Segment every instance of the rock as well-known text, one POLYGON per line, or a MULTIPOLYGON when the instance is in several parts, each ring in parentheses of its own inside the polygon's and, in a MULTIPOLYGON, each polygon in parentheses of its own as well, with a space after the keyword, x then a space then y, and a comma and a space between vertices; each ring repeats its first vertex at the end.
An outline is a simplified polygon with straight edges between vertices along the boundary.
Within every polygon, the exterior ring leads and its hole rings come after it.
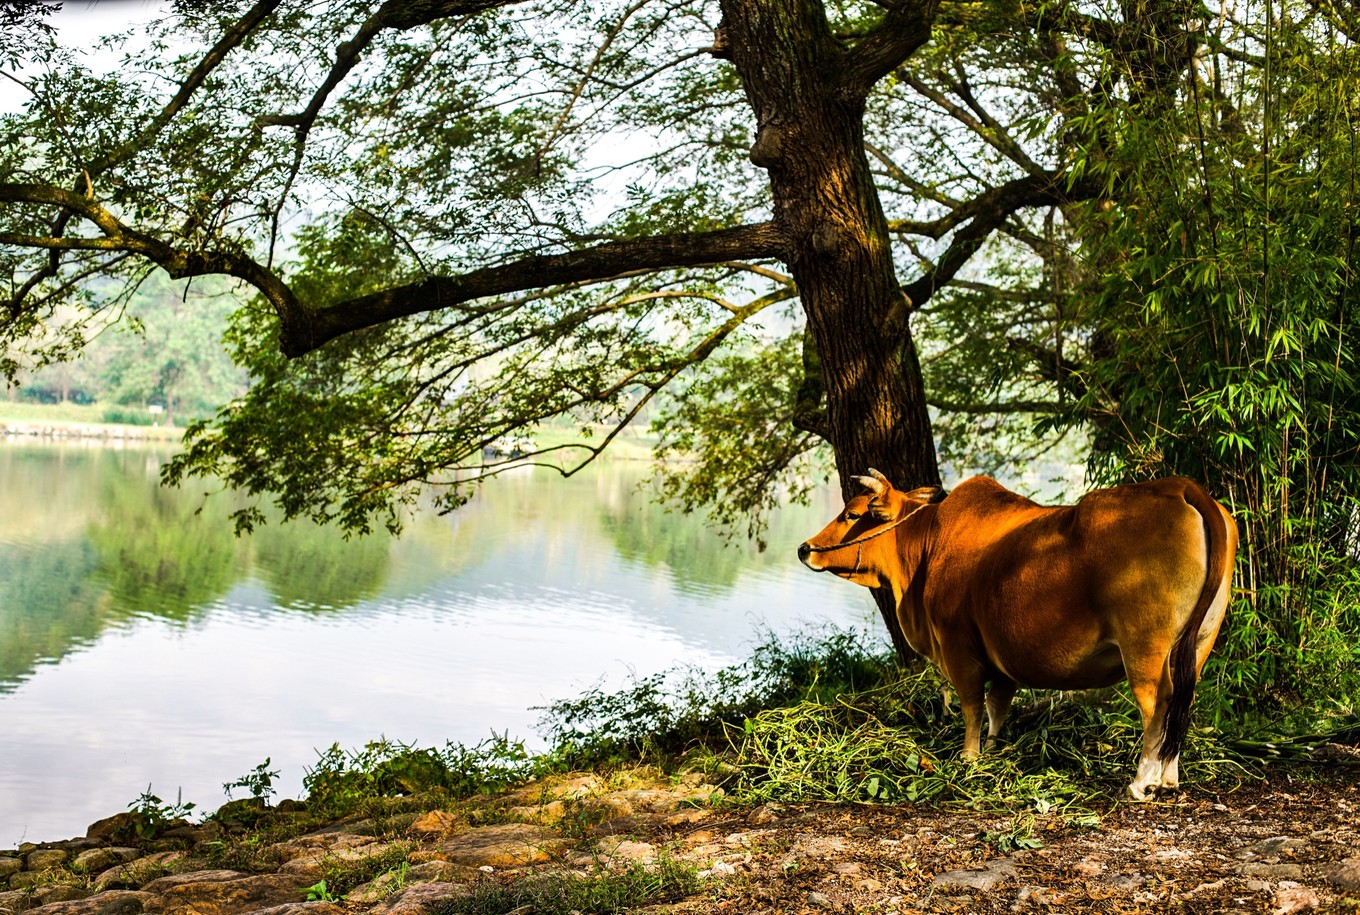
POLYGON ((964 870, 948 872, 934 877, 931 882, 932 888, 949 890, 974 890, 989 892, 1005 880, 1018 880, 1018 875, 1013 863, 1008 859, 998 859, 987 863, 984 870, 964 870))
POLYGON ((333 902, 325 901, 311 901, 309 902, 291 902, 255 911, 250 915, 342 915, 345 911, 342 907, 333 902))
POLYGON ((20 871, 23 869, 23 861, 16 857, 4 856, 0 858, 0 881, 3 881, 11 875, 20 871))
MULTIPOLYGON (((306 884, 294 875, 282 874, 271 874, 227 879, 214 879, 179 882, 162 891, 159 897, 144 904, 147 912, 168 915, 235 915, 302 901, 306 884)), ((148 885, 148 889, 161 881, 148 885)), ((190 877, 196 875, 176 875, 190 877)))
POLYGON ((562 801, 554 800, 538 806, 516 806, 508 808, 506 812, 508 815, 524 821, 540 823, 546 825, 551 825, 559 822, 565 817, 566 811, 565 805, 562 801))
POLYGON ((699 808, 691 808, 678 811, 666 817, 663 821, 665 825, 672 826, 693 825, 713 816, 711 810, 699 808))
POLYGON ((140 915, 143 911, 143 901, 139 898, 132 896, 127 896, 114 899, 105 903, 99 910, 97 915, 140 915))
POLYGON ((631 816, 635 813, 634 806, 627 799, 616 796, 608 796, 588 799, 581 804, 581 814, 588 822, 603 823, 631 816))
POLYGON ((849 836, 860 837, 872 837, 875 833, 872 827, 865 825, 861 825, 851 828, 848 832, 849 836))
POLYGON ((43 847, 48 848, 57 848, 66 850, 72 852, 78 852, 90 849, 104 844, 101 840, 84 837, 79 837, 60 841, 45 843, 43 847))
POLYGON ((318 877, 328 862, 344 862, 353 863, 382 854, 392 848, 392 842, 374 842, 373 836, 357 836, 342 832, 327 836, 305 836, 305 839, 323 839, 320 843, 314 844, 284 843, 274 846, 288 859, 278 871, 283 874, 296 874, 300 877, 318 877))
POLYGON ((1284 836, 1278 836, 1263 840, 1250 846, 1250 850, 1260 855, 1278 854, 1282 852, 1299 850, 1310 845, 1309 840, 1284 836))
POLYGON ((849 851, 853 848, 852 843, 846 839, 836 836, 814 836, 798 840, 789 852, 795 859, 806 858, 832 858, 849 851))
POLYGON ((588 829, 588 835, 593 838, 625 834, 632 834, 638 832, 642 824, 642 820, 634 816, 625 816, 610 820, 588 829))
POLYGON ((1011 907, 1011 911, 1024 911, 1032 903, 1041 906, 1049 906, 1061 904, 1065 898, 1063 894, 1055 892, 1052 888, 1034 885, 1027 885, 1020 888, 1015 902, 1011 907))
POLYGON ((1360 857, 1345 858, 1339 863, 1325 867, 1320 872, 1323 879, 1329 883, 1344 890, 1360 890, 1360 857))
POLYGON ((1072 872, 1078 876, 1086 878, 1093 878, 1098 876, 1105 871, 1105 865, 1098 861, 1088 858, 1084 858, 1073 864, 1071 868, 1072 872))
POLYGON ((154 897, 147 893, 131 891, 115 890, 97 894, 81 900, 51 903, 28 911, 44 915, 139 915, 143 910, 143 905, 154 897))
POLYGON ((33 871, 25 871, 12 875, 9 879, 9 885, 12 890, 27 889, 50 882, 50 878, 42 873, 33 871))
POLYGON ((17 891, 8 892, 0 891, 0 915, 11 915, 25 908, 28 904, 29 894, 17 891))
POLYGON ((81 873, 98 873, 114 866, 132 861, 140 857, 141 853, 138 849, 127 847, 118 847, 102 847, 86 850, 77 855, 71 862, 71 869, 81 873))
POLYGON ((183 824, 169 828, 159 833, 159 838, 164 839, 178 840, 191 845, 204 841, 210 841, 220 838, 224 831, 222 826, 216 822, 209 822, 201 825, 183 824))
POLYGON ((776 822, 781 819, 784 812, 782 808, 774 804, 766 804, 755 809, 747 819, 753 825, 765 825, 776 822))
POLYGON ((129 835, 133 833, 135 821, 131 813, 123 812, 97 821, 89 826, 87 830, 87 837, 101 839, 129 835))
POLYGON ((439 845, 437 850, 445 860, 464 866, 477 867, 483 866, 510 867, 546 861, 560 854, 569 845, 556 831, 527 824, 510 823, 502 825, 473 828, 452 837, 439 845))
POLYGON ((832 870, 836 873, 842 875, 854 875, 859 873, 862 867, 856 862, 846 861, 837 863, 832 866, 832 870))
POLYGON ((1297 864, 1277 864, 1247 863, 1236 868, 1238 874, 1246 877, 1262 879, 1270 881, 1293 880, 1301 880, 1303 876, 1303 868, 1297 864))
POLYGON ((808 894, 807 900, 810 905, 821 908, 832 908, 834 904, 827 895, 817 891, 813 891, 808 894))
POLYGON ((377 904, 368 910, 368 915, 425 915, 438 910, 439 904, 466 896, 470 890, 459 884, 444 882, 423 883, 410 887, 398 895, 377 904))
POLYGON ((629 841, 611 837, 600 842, 600 850, 601 856, 609 866, 617 866, 635 862, 650 862, 655 860, 657 856, 657 851, 654 845, 645 842, 629 841))
POLYGON ((407 871, 407 880, 411 883, 434 882, 450 882, 462 874, 465 870, 447 861, 434 860, 410 866, 407 871))
POLYGON ((40 871, 60 867, 70 858, 70 853, 64 849, 46 848, 30 852, 25 858, 25 868, 30 871, 40 871))
POLYGON ((1280 885, 1272 900, 1273 909, 1271 915, 1292 915, 1299 912, 1315 909, 1320 905, 1320 899, 1314 891, 1306 887, 1290 883, 1280 885))
POLYGON ((689 800, 700 795, 707 796, 701 789, 692 791, 656 789, 634 789, 629 791, 619 792, 606 797, 621 800, 633 810, 643 810, 656 813, 670 813, 675 811, 683 801, 689 800))
POLYGON ((68 884, 60 884, 39 889, 34 894, 36 899, 42 904, 72 901, 84 899, 92 895, 91 891, 82 887, 68 884))
POLYGON ((246 877, 246 873, 233 870, 210 870, 168 875, 151 881, 143 888, 146 892, 158 894, 164 893, 184 884, 214 882, 226 882, 246 877))
POLYGON ((99 890, 119 888, 124 889, 140 888, 143 884, 158 876, 163 876, 162 872, 188 856, 185 851, 167 851, 150 854, 121 865, 110 868, 99 873, 95 880, 95 888, 99 890))
POLYGON ((212 815, 212 819, 223 827, 248 827, 253 825, 265 814, 267 809, 263 799, 251 797, 233 800, 223 805, 212 815))
POLYGON ((418 817, 409 827, 409 833, 422 838, 447 834, 453 831, 459 824, 459 819, 452 814, 441 810, 432 810, 418 817))

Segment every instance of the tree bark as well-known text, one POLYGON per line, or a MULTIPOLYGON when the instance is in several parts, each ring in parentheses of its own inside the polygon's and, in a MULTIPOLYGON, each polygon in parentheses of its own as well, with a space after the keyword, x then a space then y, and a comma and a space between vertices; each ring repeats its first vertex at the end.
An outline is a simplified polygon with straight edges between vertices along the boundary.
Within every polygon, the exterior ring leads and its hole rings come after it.
MULTIPOLYGON (((887 225, 862 143, 865 97, 842 77, 856 69, 853 54, 831 34, 821 4, 815 0, 722 0, 725 37, 758 124, 750 159, 768 172, 773 195, 774 223, 785 240, 787 264, 796 281, 822 371, 826 402, 823 433, 833 448, 844 497, 855 494, 854 477, 873 465, 903 489, 940 482, 918 357, 907 322, 908 311, 893 264, 887 225)), ((874 595, 902 661, 915 658, 899 627, 892 595, 874 595)))

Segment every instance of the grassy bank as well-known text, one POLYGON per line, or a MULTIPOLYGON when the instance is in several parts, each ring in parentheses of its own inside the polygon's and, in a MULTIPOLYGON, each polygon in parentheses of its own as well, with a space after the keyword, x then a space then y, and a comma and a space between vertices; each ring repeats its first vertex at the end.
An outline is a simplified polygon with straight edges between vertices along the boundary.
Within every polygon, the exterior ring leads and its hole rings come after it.
MULTIPOLYGON (((940 678, 931 667, 903 671, 871 635, 837 631, 765 643, 745 662, 711 673, 686 668, 643 678, 616 692, 593 691, 545 707, 541 726, 553 749, 537 755, 506 735, 471 746, 418 747, 382 740, 353 751, 331 746, 305 777, 307 824, 384 809, 397 799, 402 812, 423 806, 415 798, 434 798, 434 803, 502 792, 534 779, 587 770, 603 774, 642 766, 664 773, 701 772, 737 804, 813 802, 957 806, 1015 817, 1053 813, 1078 824, 1092 822, 1097 813, 1120 803, 1133 770, 1142 726, 1125 687, 1079 694, 1020 694, 999 745, 974 763, 957 759, 963 730, 960 716, 943 703, 940 678)), ((1314 708, 1292 708, 1293 730, 1281 730, 1277 722, 1240 716, 1228 724, 1193 730, 1182 758, 1182 782, 1191 791, 1230 789, 1283 765, 1304 778, 1321 748, 1360 745, 1360 720, 1352 706, 1334 695, 1314 708)), ((234 784, 261 800, 272 794, 267 763, 234 784)), ((1199 698, 1201 712, 1224 700, 1207 683, 1199 698)))

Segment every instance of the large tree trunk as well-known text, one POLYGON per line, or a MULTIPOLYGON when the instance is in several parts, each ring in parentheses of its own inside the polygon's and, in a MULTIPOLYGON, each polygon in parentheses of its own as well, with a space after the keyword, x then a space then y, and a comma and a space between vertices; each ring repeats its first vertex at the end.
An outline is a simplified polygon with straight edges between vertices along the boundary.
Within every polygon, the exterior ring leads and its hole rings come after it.
MULTIPOLYGON (((873 465, 901 488, 940 483, 919 363, 906 320, 907 310, 893 266, 887 225, 863 149, 864 97, 846 93, 837 77, 843 72, 845 50, 829 31, 821 3, 808 0, 722 0, 728 47, 756 116, 757 136, 751 151, 752 162, 767 170, 773 193, 775 223, 788 240, 787 264, 796 281, 822 371, 825 394, 825 415, 806 419, 832 445, 845 497, 857 491, 851 479, 873 465)), ((875 595, 899 656, 906 662, 914 656, 903 636, 891 595, 875 595)))

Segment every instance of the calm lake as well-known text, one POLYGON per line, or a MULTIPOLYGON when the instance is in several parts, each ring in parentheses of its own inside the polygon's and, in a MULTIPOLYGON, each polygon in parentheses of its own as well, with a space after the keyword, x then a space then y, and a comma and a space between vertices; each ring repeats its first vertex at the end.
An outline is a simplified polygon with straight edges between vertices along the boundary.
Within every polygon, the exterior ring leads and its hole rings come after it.
POLYGON ((710 669, 744 658, 765 636, 828 623, 843 627, 881 626, 866 590, 805 570, 795 559, 795 546, 829 520, 840 499, 829 491, 810 508, 789 507, 774 519, 764 554, 745 544, 727 545, 697 517, 667 512, 638 489, 648 466, 615 461, 568 480, 550 471, 515 471, 484 487, 474 501, 450 516, 419 516, 399 539, 382 536, 346 541, 336 531, 307 524, 272 524, 237 540, 227 519, 230 495, 204 501, 197 490, 165 490, 156 481, 167 450, 0 442, 0 848, 83 835, 88 823, 123 810, 146 788, 172 803, 179 792, 206 813, 227 800, 222 788, 268 758, 282 773, 278 797, 299 796, 304 769, 332 742, 350 750, 381 736, 425 746, 479 742, 495 729, 541 749, 536 706, 687 663, 710 669))

